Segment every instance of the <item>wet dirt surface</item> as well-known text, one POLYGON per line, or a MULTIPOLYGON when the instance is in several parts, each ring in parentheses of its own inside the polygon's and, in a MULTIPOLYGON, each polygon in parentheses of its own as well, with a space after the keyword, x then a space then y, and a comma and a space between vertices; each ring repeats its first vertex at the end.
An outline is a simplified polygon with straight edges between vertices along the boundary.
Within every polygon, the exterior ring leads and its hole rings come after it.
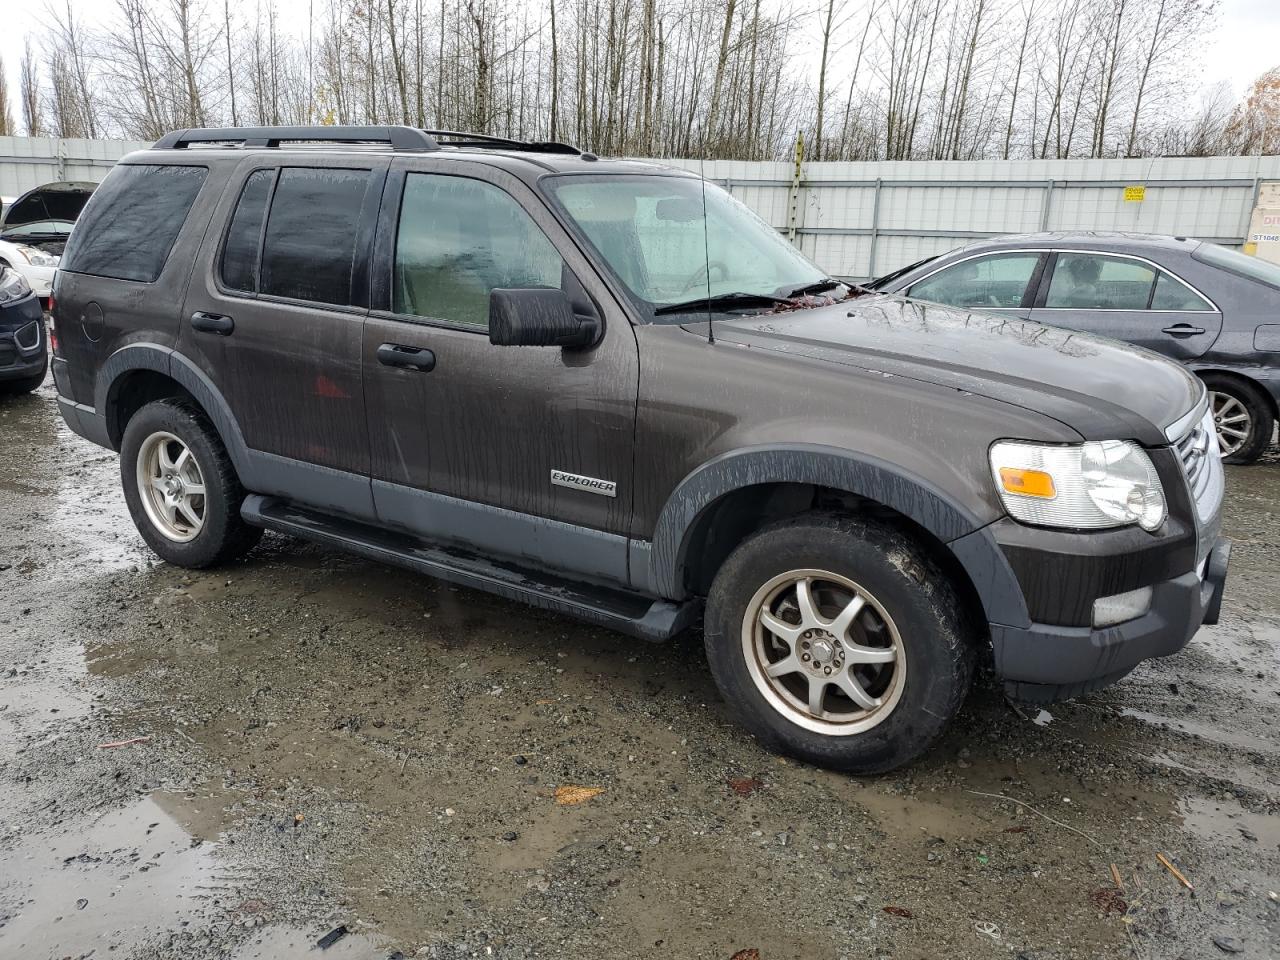
POLYGON ((661 647, 272 535, 242 564, 193 574, 156 561, 134 530, 121 499, 116 456, 78 439, 60 423, 49 384, 30 398, 0 398, 0 958, 89 957, 186 958, 729 957, 754 947, 764 960, 859 957, 1188 958, 1280 956, 1280 674, 1280 461, 1230 470, 1226 529, 1236 541, 1223 619, 1176 656, 1142 666, 1117 687, 1020 717, 989 682, 979 684, 940 747, 907 771, 860 781, 765 754, 731 722, 710 680, 696 634, 661 647), (557 804, 558 787, 600 788, 579 804, 557 804), (1155 857, 1160 852, 1195 886, 1190 892, 1155 857))

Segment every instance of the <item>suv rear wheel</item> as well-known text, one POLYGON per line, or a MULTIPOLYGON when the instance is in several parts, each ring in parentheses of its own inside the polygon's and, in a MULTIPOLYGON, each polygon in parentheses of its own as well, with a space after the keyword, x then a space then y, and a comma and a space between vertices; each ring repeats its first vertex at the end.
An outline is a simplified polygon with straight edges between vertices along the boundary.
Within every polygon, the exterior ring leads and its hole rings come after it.
POLYGON ((147 404, 130 419, 121 442, 121 474, 127 504, 135 525, 152 550, 169 563, 190 568, 203 568, 234 559, 246 553, 260 538, 261 530, 243 523, 239 510, 245 494, 226 451, 213 428, 197 407, 178 399, 164 399, 147 404))
POLYGON ((959 708, 969 688, 975 654, 974 638, 964 623, 958 598, 947 577, 919 546, 888 524, 857 518, 812 513, 770 525, 743 542, 721 566, 708 597, 705 636, 708 659, 719 688, 742 721, 766 745, 814 763, 868 775, 904 765, 927 750, 959 708))

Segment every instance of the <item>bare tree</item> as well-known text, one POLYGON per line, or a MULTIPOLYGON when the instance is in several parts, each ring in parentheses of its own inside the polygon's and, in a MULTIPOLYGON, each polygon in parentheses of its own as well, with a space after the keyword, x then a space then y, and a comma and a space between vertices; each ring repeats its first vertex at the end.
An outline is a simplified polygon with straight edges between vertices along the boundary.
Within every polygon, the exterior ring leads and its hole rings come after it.
POLYGON ((17 134, 17 128, 13 118, 10 105, 6 74, 2 58, 0 58, 0 136, 13 136, 17 134))
POLYGON ((1010 148, 1013 136, 1018 99, 1029 42, 1035 18, 1037 0, 1022 0, 1020 7, 1023 25, 1020 37, 1017 56, 1011 88, 1005 136, 1001 155, 1003 159, 1010 159, 1010 148))
POLYGON ((1266 140, 1244 118, 1216 106, 1192 117, 1182 108, 1196 40, 1210 23, 1217 0, 1061 0, 1047 9, 1039 0, 825 0, 807 7, 788 0, 443 0, 311 0, 306 24, 286 22, 273 0, 237 5, 228 0, 115 0, 110 18, 91 34, 83 26, 76 0, 58 0, 48 27, 23 58, 20 98, 25 129, 69 136, 114 135, 151 138, 172 127, 204 124, 393 122, 479 130, 511 137, 575 140, 585 147, 620 154, 785 158, 802 131, 813 159, 898 159, 1116 155, 1168 150, 1240 149, 1266 140))
POLYGON ((23 122, 27 137, 42 137, 45 131, 42 120, 39 68, 29 37, 25 43, 23 56, 20 66, 20 98, 22 106, 23 122))
POLYGON ((1216 2, 1203 3, 1198 0, 1148 0, 1144 28, 1149 38, 1142 55, 1125 153, 1131 156, 1135 154, 1142 112, 1147 103, 1148 84, 1166 65, 1182 58, 1193 43, 1206 32, 1209 20, 1217 10, 1216 2))

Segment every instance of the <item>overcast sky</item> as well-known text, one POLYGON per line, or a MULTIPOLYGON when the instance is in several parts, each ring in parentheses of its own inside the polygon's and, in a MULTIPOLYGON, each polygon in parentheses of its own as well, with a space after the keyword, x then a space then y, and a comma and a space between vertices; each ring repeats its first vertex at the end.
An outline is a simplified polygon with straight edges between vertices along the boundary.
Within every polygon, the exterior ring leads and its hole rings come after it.
MULTIPOLYGON (((1200 72, 1200 90, 1207 90, 1223 80, 1228 83, 1234 96, 1240 96, 1251 82, 1267 70, 1280 65, 1280 0, 1222 0, 1218 27, 1207 37, 1200 72)), ((21 124, 18 100, 19 64, 26 35, 38 37, 45 6, 44 0, 3 0, 4 12, 0 14, 0 54, 7 74, 13 118, 21 124)), ((101 22, 115 8, 115 0, 74 0, 75 7, 89 25, 101 22)), ((286 10, 298 9, 305 20, 307 0, 278 0, 278 6, 286 10)))

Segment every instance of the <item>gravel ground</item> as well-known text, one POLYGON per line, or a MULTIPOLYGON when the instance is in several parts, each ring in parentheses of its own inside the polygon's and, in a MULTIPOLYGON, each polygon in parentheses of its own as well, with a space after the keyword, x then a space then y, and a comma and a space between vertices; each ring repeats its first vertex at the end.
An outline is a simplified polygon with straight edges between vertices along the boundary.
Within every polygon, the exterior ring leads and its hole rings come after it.
POLYGON ((990 682, 979 682, 950 733, 927 759, 893 775, 859 781, 764 753, 730 721, 707 672, 696 634, 659 647, 272 535, 242 564, 194 574, 155 561, 131 526, 120 492, 116 456, 79 440, 60 423, 49 384, 32 396, 0 401, 0 957, 235 958, 548 957, 799 958, 1052 958, 1280 956, 1280 505, 1280 462, 1229 470, 1227 531, 1236 541, 1222 624, 1202 630, 1182 654, 1142 666, 1118 686, 1034 717, 1014 711, 990 682), (576 804, 556 802, 566 785, 599 790, 576 804), (1156 859, 1159 852, 1189 879, 1189 891, 1156 859))

